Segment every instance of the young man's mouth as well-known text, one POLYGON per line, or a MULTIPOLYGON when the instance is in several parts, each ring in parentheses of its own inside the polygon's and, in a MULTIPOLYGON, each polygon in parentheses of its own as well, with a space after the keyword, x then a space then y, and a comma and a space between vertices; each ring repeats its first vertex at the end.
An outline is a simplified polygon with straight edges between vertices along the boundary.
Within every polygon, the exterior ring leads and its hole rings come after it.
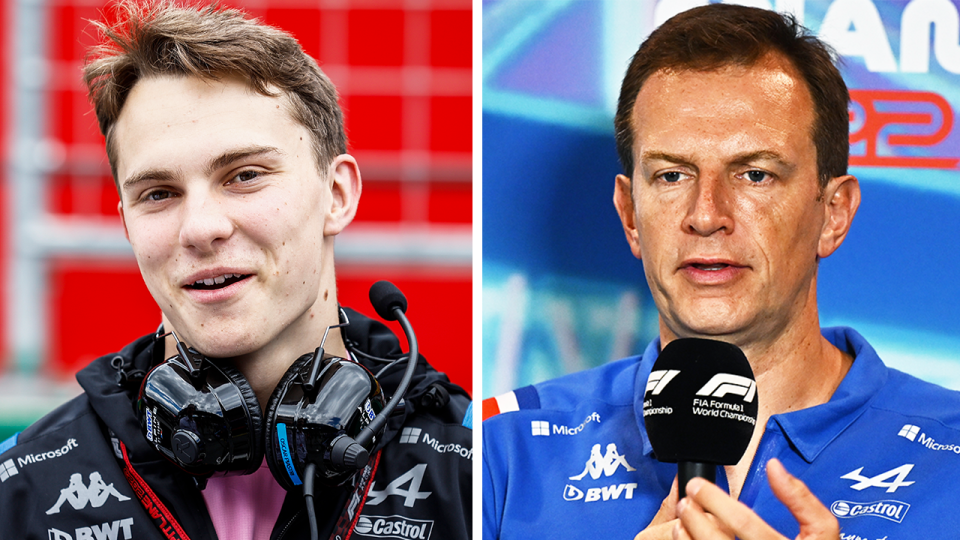
POLYGON ((189 289, 200 290, 214 290, 224 288, 250 277, 250 274, 235 274, 230 273, 197 281, 185 287, 189 289))

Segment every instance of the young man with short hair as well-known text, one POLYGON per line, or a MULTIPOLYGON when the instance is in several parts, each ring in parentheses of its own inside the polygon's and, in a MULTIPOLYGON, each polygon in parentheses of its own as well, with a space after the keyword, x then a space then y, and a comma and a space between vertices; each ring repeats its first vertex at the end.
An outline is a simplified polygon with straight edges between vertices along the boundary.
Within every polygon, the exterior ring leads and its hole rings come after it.
POLYGON ((367 425, 397 390, 406 362, 384 367, 403 356, 398 339, 383 325, 337 304, 333 240, 354 218, 362 187, 357 163, 346 151, 346 136, 334 86, 291 36, 224 7, 180 8, 162 1, 144 5, 126 2, 119 23, 99 26, 106 39, 85 66, 84 75, 106 144, 110 166, 120 194, 119 214, 147 287, 162 311, 162 329, 93 362, 77 375, 85 392, 6 443, 1 461, 23 462, 24 457, 72 444, 54 458, 20 468, 0 486, 0 538, 305 538, 312 527, 312 537, 383 537, 384 531, 406 538, 466 538, 470 537, 471 456, 451 449, 471 449, 467 394, 420 358, 408 391, 362 458, 330 457, 338 447, 317 446, 318 430, 339 426, 343 436, 360 438, 353 426, 367 425), (366 400, 333 375, 353 362, 313 364, 312 354, 325 336, 325 353, 355 361, 378 374, 366 400), (341 417, 319 420, 301 417, 296 425, 270 424, 285 407, 313 412, 337 401, 357 402, 346 408, 363 418, 356 425, 341 417), (304 501, 302 472, 292 464, 306 456, 332 481, 318 484, 311 499, 304 501), (189 405, 173 425, 162 424, 158 410, 204 388, 213 390, 189 405), (307 396, 293 407, 284 394, 293 386, 307 396), (308 396, 325 380, 337 380, 339 386, 308 396), (280 457, 272 457, 270 445, 278 436, 282 442, 280 457), (211 472, 191 468, 200 461, 215 463, 211 472), (168 372, 185 374, 184 379, 162 380, 168 372), (309 382, 310 366, 325 368, 309 382), (219 446, 231 448, 220 457, 213 456, 219 446), (208 404, 220 413, 204 416, 208 404), (147 401, 151 391, 160 405, 147 401))

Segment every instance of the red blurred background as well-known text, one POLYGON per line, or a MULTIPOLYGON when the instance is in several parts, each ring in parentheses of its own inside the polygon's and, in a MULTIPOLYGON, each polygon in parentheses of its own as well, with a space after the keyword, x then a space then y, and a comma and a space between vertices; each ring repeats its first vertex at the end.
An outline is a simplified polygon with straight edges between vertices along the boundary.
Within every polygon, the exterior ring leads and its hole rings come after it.
MULTIPOLYGON (((373 315, 366 292, 374 280, 389 279, 399 286, 409 299, 408 315, 417 332, 422 354, 454 381, 471 390, 472 294, 471 278, 472 20, 470 0, 247 0, 221 1, 292 33, 334 81, 341 95, 351 153, 357 157, 365 185, 356 220, 336 243, 340 303, 373 315)), ((94 358, 116 350, 137 337, 156 329, 161 313, 142 282, 133 257, 93 255, 51 256, 46 263, 46 308, 46 351, 33 368, 12 360, 9 318, 18 316, 5 309, 0 334, 4 354, 0 375, 65 381, 94 358)), ((49 68, 44 99, 46 114, 44 131, 57 159, 47 179, 45 210, 56 217, 119 225, 116 194, 95 120, 79 77, 84 53, 97 37, 89 21, 111 16, 109 2, 53 0, 45 11, 49 68)), ((0 86, 0 100, 7 105, 2 112, 0 138, 7 148, 17 148, 8 127, 16 104, 6 83, 0 86)), ((12 257, 11 220, 4 215, 0 232, 0 269, 9 277, 12 257)), ((2 305, 9 306, 10 287, 17 286, 8 277, 0 291, 2 305)), ((5 3, 2 26, 9 29, 13 19, 11 3, 5 3)), ((3 182, 1 211, 8 213, 9 182, 3 182)), ((14 80, 12 61, 3 60, 4 82, 14 80)), ((10 59, 13 46, 7 38, 0 58, 10 59)))

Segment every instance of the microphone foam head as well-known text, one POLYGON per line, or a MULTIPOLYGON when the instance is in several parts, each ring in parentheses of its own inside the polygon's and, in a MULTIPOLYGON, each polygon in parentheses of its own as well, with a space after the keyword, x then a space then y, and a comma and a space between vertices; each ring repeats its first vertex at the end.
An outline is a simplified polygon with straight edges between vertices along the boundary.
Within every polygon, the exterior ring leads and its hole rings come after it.
POLYGON ((404 295, 395 285, 388 281, 382 280, 373 284, 369 291, 369 297, 372 305, 379 316, 385 320, 397 320, 397 316, 393 312, 393 307, 399 307, 401 311, 405 313, 407 308, 407 301, 404 295))
POLYGON ((644 395, 643 412, 647 433, 657 459, 662 462, 694 462, 732 465, 739 462, 749 443, 755 427, 758 413, 758 400, 753 372, 743 352, 735 345, 713 340, 694 338, 675 339, 663 348, 648 379, 644 395))

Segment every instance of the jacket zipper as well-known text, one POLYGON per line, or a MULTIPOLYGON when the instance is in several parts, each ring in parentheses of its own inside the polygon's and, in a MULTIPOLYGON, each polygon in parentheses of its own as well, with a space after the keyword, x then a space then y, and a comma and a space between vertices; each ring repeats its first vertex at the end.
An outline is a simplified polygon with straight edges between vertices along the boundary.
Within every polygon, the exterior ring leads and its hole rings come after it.
POLYGON ((275 540, 282 540, 286 533, 302 512, 304 510, 298 510, 298 512, 291 517, 291 518, 285 525, 278 536, 277 536, 275 540))

